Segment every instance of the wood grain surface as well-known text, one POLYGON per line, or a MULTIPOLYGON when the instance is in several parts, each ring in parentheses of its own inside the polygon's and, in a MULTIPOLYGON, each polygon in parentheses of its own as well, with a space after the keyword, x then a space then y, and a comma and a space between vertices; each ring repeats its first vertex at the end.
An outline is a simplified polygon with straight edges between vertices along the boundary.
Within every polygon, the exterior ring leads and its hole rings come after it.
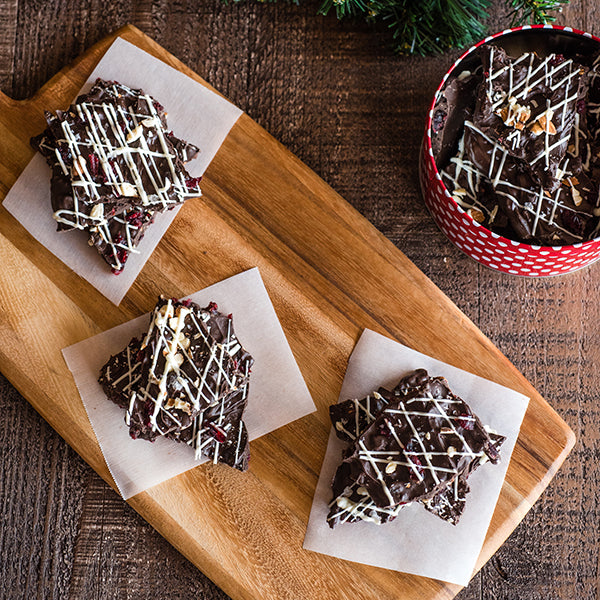
MULTIPOLYGON (((114 28, 131 21, 206 78, 293 151, 368 218, 434 281, 507 355, 574 428, 579 441, 574 454, 519 528, 459 598, 595 598, 598 590, 597 503, 597 444, 594 367, 598 359, 595 297, 600 276, 597 266, 564 279, 531 282, 488 272, 453 248, 434 226, 422 204, 417 186, 417 157, 427 103, 436 84, 457 53, 429 59, 393 57, 381 44, 381 37, 364 26, 341 26, 334 20, 315 16, 317 5, 240 5, 152 2, 91 3, 0 1, 0 89, 14 97, 27 98, 57 71, 114 28)), ((227 597, 149 527, 65 445, 7 383, 0 389, 0 512, 0 587, 6 598, 144 598, 171 597, 227 597)), ((583 2, 566 10, 561 21, 593 31, 596 8, 583 2)), ((122 310, 129 313, 147 302, 146 290, 136 289, 122 310)), ((214 200, 227 183, 214 179, 206 195, 214 200)), ((104 303, 92 295, 88 314, 99 315, 104 303)), ((62 269, 45 258, 50 281, 62 269)), ((21 274, 29 264, 7 265, 5 253, 2 264, 21 274)), ((494 22, 503 27, 505 20, 498 13, 494 22)), ((256 464, 259 476, 269 465, 256 464)), ((116 313, 104 317, 105 322, 119 318, 116 313)), ((1 290, 4 303, 12 290, 1 290)), ((167 264, 159 253, 156 265, 167 264)))

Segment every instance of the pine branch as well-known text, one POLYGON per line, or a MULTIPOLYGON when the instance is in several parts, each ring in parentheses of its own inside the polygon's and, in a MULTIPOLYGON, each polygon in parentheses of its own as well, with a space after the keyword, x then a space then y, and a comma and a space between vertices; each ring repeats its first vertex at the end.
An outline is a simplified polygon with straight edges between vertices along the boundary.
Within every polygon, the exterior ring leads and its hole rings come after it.
POLYGON ((570 0, 510 0, 510 4, 514 10, 511 13, 513 26, 525 24, 542 24, 554 22, 556 17, 548 11, 562 11, 562 5, 568 4, 570 0))
MULTIPOLYGON (((318 13, 326 15, 334 9, 338 19, 361 18, 373 23, 386 23, 391 33, 392 47, 398 54, 418 54, 423 55, 439 53, 451 48, 461 48, 473 43, 486 35, 486 28, 484 23, 488 16, 487 10, 491 0, 324 0, 318 13)), ((568 4, 570 0, 502 0, 510 6, 513 25, 554 22, 555 18, 551 11, 561 10, 563 5, 568 4)), ((260 2, 273 2, 277 0, 256 0, 260 2)), ((298 4, 300 0, 289 0, 298 4)), ((233 0, 239 2, 244 0, 233 0)))
POLYGON ((452 47, 461 47, 473 42, 485 35, 485 28, 482 23, 488 16, 487 9, 490 0, 325 0, 318 12, 326 15, 333 7, 339 19, 354 16, 361 16, 372 22, 386 22, 392 33, 392 43, 396 52, 403 54, 424 54, 438 53, 452 47))

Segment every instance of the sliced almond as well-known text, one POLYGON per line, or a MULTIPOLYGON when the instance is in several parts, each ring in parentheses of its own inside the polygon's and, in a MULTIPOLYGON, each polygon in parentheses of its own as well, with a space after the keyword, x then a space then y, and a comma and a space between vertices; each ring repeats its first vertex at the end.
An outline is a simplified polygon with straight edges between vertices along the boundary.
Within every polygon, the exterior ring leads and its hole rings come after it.
POLYGON ((495 205, 490 214, 489 219, 490 224, 493 223, 494 220, 498 212, 498 205, 495 205))
POLYGON ((517 99, 513 95, 508 99, 508 103, 494 112, 499 116, 507 126, 512 127, 518 130, 523 130, 527 122, 531 116, 531 110, 529 106, 525 105, 521 105, 517 103, 517 99))
POLYGON ((83 177, 86 167, 86 160, 83 156, 79 156, 74 159, 72 168, 76 175, 83 177))
POLYGON ((485 220, 485 216, 483 212, 475 208, 472 208, 468 210, 468 214, 476 221, 479 223, 483 223, 485 220))
POLYGON ((126 142, 129 144, 137 140, 142 137, 143 133, 143 129, 142 124, 138 124, 133 130, 129 132, 126 138, 126 142))
POLYGON ((390 462, 386 465, 385 472, 388 474, 394 473, 397 467, 397 463, 395 462, 390 462))
POLYGON ((580 206, 582 202, 582 197, 579 191, 574 187, 572 187, 571 190, 574 205, 576 206, 580 206))
POLYGON ((101 203, 97 203, 99 204, 94 205, 90 212, 90 217, 95 220, 102 220, 104 216, 104 205, 101 203))
POLYGON ((554 113, 552 110, 548 109, 538 117, 536 121, 532 124, 531 128, 531 132, 535 135, 539 135, 542 133, 546 133, 550 135, 555 135, 557 131, 551 119, 552 119, 554 113))

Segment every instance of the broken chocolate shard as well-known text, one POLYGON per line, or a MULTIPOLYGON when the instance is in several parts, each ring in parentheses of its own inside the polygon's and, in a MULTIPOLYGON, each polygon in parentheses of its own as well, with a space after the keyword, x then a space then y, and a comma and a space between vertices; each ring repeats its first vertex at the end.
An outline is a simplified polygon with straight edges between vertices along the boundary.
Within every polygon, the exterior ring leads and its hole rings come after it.
POLYGON ((223 463, 240 470, 248 469, 249 452, 248 435, 242 416, 247 404, 249 379, 253 358, 243 347, 234 332, 232 317, 221 314, 213 302, 205 309, 188 300, 167 299, 161 297, 153 311, 147 332, 142 339, 134 338, 123 351, 110 358, 101 370, 99 381, 108 398, 126 410, 125 417, 132 438, 152 441, 161 435, 194 447, 197 460, 204 455, 215 463, 223 463))
POLYGON ((32 146, 44 156, 52 169, 51 188, 51 205, 58 230, 82 229, 90 231, 90 245, 95 247, 114 272, 119 273, 132 253, 137 252, 137 247, 155 214, 174 207, 189 198, 200 196, 199 179, 191 177, 184 165, 198 154, 198 147, 176 137, 167 129, 164 108, 148 94, 116 82, 98 80, 89 93, 81 96, 65 111, 46 113, 47 129, 41 134, 31 139, 32 146))

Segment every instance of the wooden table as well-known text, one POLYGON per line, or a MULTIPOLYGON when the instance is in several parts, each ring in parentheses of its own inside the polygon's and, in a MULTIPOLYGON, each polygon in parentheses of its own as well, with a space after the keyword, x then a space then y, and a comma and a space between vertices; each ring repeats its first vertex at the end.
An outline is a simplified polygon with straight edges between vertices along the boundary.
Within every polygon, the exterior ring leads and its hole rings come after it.
MULTIPOLYGON (((109 32, 130 21, 213 84, 304 161, 361 212, 439 286, 514 363, 570 425, 579 438, 576 447, 551 485, 497 554, 459 595, 459 600, 565 598, 598 598, 599 581, 598 444, 595 370, 600 358, 599 265, 559 279, 531 281, 490 272, 459 252, 436 228, 421 199, 416 166, 426 110, 437 83, 458 52, 431 58, 399 58, 383 47, 384 29, 374 32, 364 25, 339 24, 335 19, 316 16, 318 1, 300 5, 208 2, 150 0, 103 2, 0 0, 0 89, 14 98, 27 98, 63 66, 109 32)), ((0 598, 154 598, 165 597, 210 599, 227 597, 125 504, 35 412, 4 379, 0 379, 0 598)), ((558 22, 599 34, 600 9, 593 0, 582 0, 565 9, 558 22)), ((508 25, 503 3, 497 2, 489 28, 497 30, 508 25)))

